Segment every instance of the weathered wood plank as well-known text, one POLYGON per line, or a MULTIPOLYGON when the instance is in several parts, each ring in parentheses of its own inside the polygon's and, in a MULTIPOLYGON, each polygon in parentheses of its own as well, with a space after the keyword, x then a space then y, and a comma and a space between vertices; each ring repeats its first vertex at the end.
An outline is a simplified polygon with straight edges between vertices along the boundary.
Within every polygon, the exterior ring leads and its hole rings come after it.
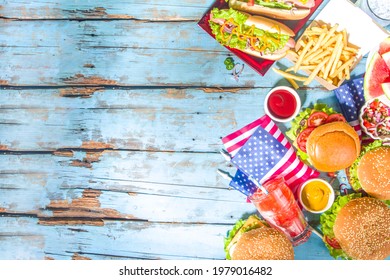
POLYGON ((79 219, 80 223, 102 225, 101 220, 105 218, 114 219, 146 220, 164 222, 199 223, 231 223, 245 213, 255 210, 238 191, 228 190, 227 183, 216 173, 217 167, 235 171, 219 154, 122 152, 109 151, 104 153, 88 166, 75 164, 87 155, 83 152, 76 152, 71 156, 66 157, 47 154, 13 155, 0 155, 0 208, 2 213, 35 215, 41 219, 42 224, 54 224, 69 223, 77 223, 75 219, 79 219))
MULTIPOLYGON (((72 165, 72 160, 82 157, 84 153, 74 153, 74 157, 64 157, 41 154, 27 155, 2 155, 0 162, 0 189, 1 205, 0 242, 2 249, 1 259, 41 259, 45 258, 62 259, 78 258, 103 259, 170 259, 223 258, 223 238, 236 220, 255 211, 252 205, 248 204, 238 192, 227 190, 226 185, 215 173, 215 162, 220 162, 220 167, 232 170, 216 155, 210 159, 210 155, 202 154, 157 153, 153 155, 142 153, 109 152, 104 154, 91 168, 80 167, 72 165), (132 221, 135 218, 149 221, 132 221), (154 161, 165 164, 157 166, 154 161)), ((306 246, 317 246, 309 254, 301 247, 296 248, 298 258, 327 258, 326 252, 314 235, 306 246)))
MULTIPOLYGON (((32 3, 27 3, 23 0, 7 1, 0 1, 0 18, 25 20, 38 19, 44 20, 48 19, 87 20, 120 20, 129 19, 159 21, 183 21, 187 20, 198 21, 209 7, 216 1, 214 0, 185 0, 181 1, 171 0, 151 0, 147 1, 133 0, 125 0, 121 1, 109 0, 96 2, 92 1, 68 0, 70 1, 46 0, 39 0, 32 3)), ((319 10, 330 0, 324 0, 319 10)), ((314 16, 320 11, 316 11, 314 16)))
MULTIPOLYGON (((110 151, 102 154, 90 167, 76 166, 72 163, 87 156, 85 152, 59 153, 53 156, 48 154, 14 155, 0 155, 0 211, 3 215, 0 219, 0 242, 2 249, 1 259, 41 259, 45 258, 66 259, 83 257, 93 259, 124 259, 128 258, 169 259, 224 258, 222 239, 235 221, 245 215, 256 212, 252 205, 247 203, 241 194, 233 190, 227 190, 226 183, 215 172, 217 166, 231 171, 235 170, 224 162, 218 154, 201 154, 120 152, 110 151)), ((296 248, 297 258, 307 259, 328 258, 327 252, 317 237, 313 236, 306 245, 296 248)))
MULTIPOLYGON (((230 54, 195 24, 214 0, 150 1, 127 0, 121 1, 39 0, 32 3, 16 0, 0 2, 0 85, 7 86, 0 91, 0 177, 0 259, 223 259, 223 237, 237 219, 256 210, 237 191, 227 189, 227 183, 216 174, 216 168, 235 170, 217 154, 221 147, 220 138, 263 114, 262 105, 265 93, 272 87, 286 82, 271 72, 263 78, 247 66, 237 83, 224 67, 223 60, 230 54), (18 89, 12 86, 35 87, 18 89)), ((307 243, 296 248, 296 259, 330 259, 328 252, 318 237, 314 236, 307 243)), ((305 105, 323 101, 338 108, 334 96, 313 83, 312 87, 299 92, 305 105)), ((364 72, 364 59, 354 73, 358 75, 364 72)))
MULTIPOLYGON (((187 88, 179 89, 170 88, 156 89, 115 89, 73 88, 18 90, 2 89, 0 96, 0 143, 2 150, 27 151, 53 151, 66 148, 105 149, 122 149, 160 151, 181 151, 218 152, 222 146, 220 138, 264 115, 263 104, 265 95, 271 88, 238 89, 187 88), (76 98, 68 98, 64 96, 79 96, 76 98), (82 98, 86 95, 93 98, 82 98)), ((304 108, 315 102, 325 102, 338 109, 339 107, 333 94, 319 89, 299 90, 304 108)), ((280 81, 279 85, 287 85, 286 81, 280 81)), ((283 131, 288 125, 280 125, 283 131)))
POLYGON ((159 0, 139 1, 141 0, 127 0, 117 1, 113 0, 103 1, 88 1, 74 0, 66 1, 50 0, 27 2, 22 0, 10 1, 1 0, 0 3, 0 17, 11 19, 72 19, 76 20, 89 19, 96 19, 113 20, 122 19, 155 20, 161 21, 170 20, 198 20, 208 8, 215 0, 185 0, 181 1, 173 0, 167 0, 163 1, 159 0))
POLYGON ((228 228, 228 225, 196 225, 164 224, 141 222, 122 222, 108 221, 105 227, 73 226, 48 227, 37 224, 36 219, 28 218, 18 218, 4 217, 0 226, 2 250, 1 259, 41 259, 45 258, 62 259, 70 259, 77 255, 86 256, 92 259, 124 259, 128 258, 147 259, 172 259, 223 258, 223 237, 228 228), (19 238, 20 242, 12 241, 19 238), (23 223, 23 228, 17 225, 23 223), (188 237, 192 237, 189 243, 188 237), (214 242, 209 244, 210 240, 214 242))
MULTIPOLYGON (((246 67, 238 82, 232 76, 230 71, 226 70, 223 62, 230 53, 193 22, 141 22, 133 20, 122 21, 9 21, 1 20, 0 25, 0 52, 7 62, 0 65, 0 85, 27 86, 80 85, 163 86, 182 86, 237 87, 272 86, 282 78, 272 73, 263 78, 250 67, 246 67)), ((354 72, 355 76, 364 73, 363 61, 354 72)), ((292 65, 286 60, 281 60, 281 64, 292 65)), ((312 86, 318 86, 317 82, 312 86)))
MULTIPOLYGON (((134 259, 224 259, 223 244, 223 238, 232 225, 185 224, 137 222, 133 221, 107 221, 105 227, 77 226, 56 226, 50 227, 39 225, 35 218, 19 217, 2 217, 0 225, 0 242, 2 250, 1 259, 74 259, 85 258, 97 260, 134 259)), ((327 250, 318 237, 312 236, 307 243, 295 248, 295 259, 330 259, 327 250)))

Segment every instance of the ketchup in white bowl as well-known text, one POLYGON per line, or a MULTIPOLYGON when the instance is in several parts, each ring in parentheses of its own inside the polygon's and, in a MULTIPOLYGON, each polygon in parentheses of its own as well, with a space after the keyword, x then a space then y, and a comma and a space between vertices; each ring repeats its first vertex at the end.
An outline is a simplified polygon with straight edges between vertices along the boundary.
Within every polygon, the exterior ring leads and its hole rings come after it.
POLYGON ((281 122, 287 122, 292 120, 299 112, 301 106, 301 102, 299 97, 296 91, 289 87, 283 86, 279 86, 272 89, 267 95, 265 99, 264 105, 265 113, 271 117, 274 121, 281 122))

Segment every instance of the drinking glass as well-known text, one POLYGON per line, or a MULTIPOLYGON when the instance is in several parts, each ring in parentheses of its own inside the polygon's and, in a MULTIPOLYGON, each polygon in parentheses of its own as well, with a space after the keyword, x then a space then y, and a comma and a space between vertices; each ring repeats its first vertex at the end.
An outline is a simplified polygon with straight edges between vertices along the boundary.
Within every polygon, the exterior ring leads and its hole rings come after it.
POLYGON ((263 187, 269 192, 267 194, 259 190, 249 197, 249 199, 257 209, 262 217, 270 226, 283 232, 290 240, 294 247, 307 241, 311 234, 310 228, 292 192, 286 183, 283 177, 275 177, 263 183, 263 187))
POLYGON ((388 0, 358 0, 355 4, 359 7, 380 25, 383 27, 389 26, 390 22, 390 1, 388 0))

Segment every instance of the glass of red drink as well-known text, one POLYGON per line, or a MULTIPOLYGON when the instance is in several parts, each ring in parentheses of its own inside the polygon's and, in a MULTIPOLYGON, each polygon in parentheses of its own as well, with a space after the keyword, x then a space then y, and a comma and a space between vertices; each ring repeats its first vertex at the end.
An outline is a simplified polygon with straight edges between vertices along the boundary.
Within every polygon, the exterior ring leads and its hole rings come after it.
POLYGON ((268 191, 268 195, 259 190, 249 197, 250 200, 255 206, 264 220, 272 227, 281 231, 288 236, 294 247, 307 241, 311 234, 310 228, 303 214, 296 201, 292 192, 286 183, 283 177, 276 177, 264 182, 263 187, 268 191))

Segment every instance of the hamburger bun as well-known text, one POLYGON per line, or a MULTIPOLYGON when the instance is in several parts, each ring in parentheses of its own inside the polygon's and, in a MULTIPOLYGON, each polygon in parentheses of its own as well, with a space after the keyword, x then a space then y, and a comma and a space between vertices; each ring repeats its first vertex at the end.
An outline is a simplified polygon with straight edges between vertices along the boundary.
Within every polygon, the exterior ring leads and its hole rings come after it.
POLYGON ((233 260, 294 260, 294 252, 292 244, 285 235, 275 229, 267 227, 259 227, 261 228, 254 229, 244 233, 242 235, 235 246, 234 250, 231 255, 233 260))
POLYGON ((360 153, 360 140, 357 133, 348 123, 342 122, 334 122, 330 123, 324 124, 314 129, 307 139, 306 148, 310 163, 318 170, 324 172, 334 172, 348 167, 356 160, 360 153))
POLYGON ((390 146, 382 146, 367 152, 362 156, 358 164, 357 169, 357 176, 361 186, 366 193, 372 196, 382 200, 390 200, 390 146))
POLYGON ((390 256, 390 208, 383 202, 374 198, 365 197, 353 199, 344 206, 340 210, 336 218, 333 229, 335 237, 343 250, 349 256, 354 259, 365 260, 381 260, 390 256))

